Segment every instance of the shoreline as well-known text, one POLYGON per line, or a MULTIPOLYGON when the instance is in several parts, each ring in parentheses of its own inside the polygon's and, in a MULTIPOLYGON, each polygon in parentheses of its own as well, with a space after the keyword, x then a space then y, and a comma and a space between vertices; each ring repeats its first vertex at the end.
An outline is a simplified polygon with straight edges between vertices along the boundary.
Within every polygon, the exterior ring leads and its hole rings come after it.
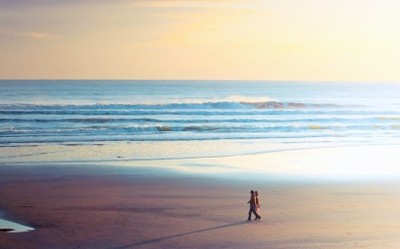
POLYGON ((210 141, 176 141, 148 142, 134 142, 122 143, 118 142, 86 144, 37 144, 33 145, 29 144, 14 146, 0 146, 0 151, 2 155, 0 158, 0 164, 4 165, 10 163, 14 164, 51 163, 94 163, 148 161, 198 159, 233 157, 238 157, 265 154, 296 151, 322 149, 362 147, 400 146, 398 143, 382 143, 376 142, 367 144, 358 142, 332 142, 330 145, 323 141, 310 143, 286 143, 268 142, 264 140, 252 139, 244 139, 246 140, 210 141), (184 152, 190 154, 184 156, 177 152, 171 151, 171 147, 186 148, 184 152), (211 144, 215 144, 210 149, 202 151, 195 148, 207 147, 211 144))
MULTIPOLYGON (((14 169, 18 172, 22 169, 31 168, 39 172, 48 170, 53 171, 64 168, 77 169, 76 174, 89 174, 101 169, 108 174, 115 174, 113 169, 119 167, 125 171, 139 175, 150 175, 186 177, 207 177, 211 179, 234 180, 257 178, 266 178, 279 181, 298 181, 302 182, 313 181, 351 181, 398 180, 400 176, 397 166, 400 161, 400 156, 398 152, 400 145, 394 144, 356 145, 298 148, 264 152, 249 153, 244 155, 199 157, 150 159, 120 159, 116 160, 78 161, 64 161, 47 161, 42 158, 36 158, 37 161, 9 162, 1 162, 0 167, 14 169)), ((90 147, 80 152, 85 154, 90 147)))

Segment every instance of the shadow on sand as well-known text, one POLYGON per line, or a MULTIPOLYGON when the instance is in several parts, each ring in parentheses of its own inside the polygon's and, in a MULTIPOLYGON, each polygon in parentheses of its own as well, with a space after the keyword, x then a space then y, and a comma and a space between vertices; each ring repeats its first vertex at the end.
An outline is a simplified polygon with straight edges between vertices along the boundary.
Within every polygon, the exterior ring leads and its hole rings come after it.
POLYGON ((146 240, 140 242, 134 243, 127 245, 111 248, 114 249, 125 249, 132 248, 144 245, 155 243, 174 238, 183 237, 183 236, 195 234, 204 232, 222 229, 230 227, 237 226, 245 224, 249 224, 248 223, 247 221, 239 221, 241 222, 237 222, 224 225, 206 228, 192 231, 188 232, 181 233, 163 237, 158 238, 154 239, 146 240))

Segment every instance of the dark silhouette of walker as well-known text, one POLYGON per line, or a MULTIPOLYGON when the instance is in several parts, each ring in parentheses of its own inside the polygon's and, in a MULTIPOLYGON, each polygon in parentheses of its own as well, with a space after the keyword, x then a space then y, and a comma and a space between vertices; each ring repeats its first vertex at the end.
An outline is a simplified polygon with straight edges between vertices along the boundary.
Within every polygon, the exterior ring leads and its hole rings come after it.
POLYGON ((252 189, 250 192, 251 196, 249 201, 246 203, 250 204, 250 207, 248 217, 248 221, 251 221, 251 215, 253 214, 257 217, 253 220, 261 219, 261 216, 257 214, 258 196, 256 196, 254 191, 252 189))

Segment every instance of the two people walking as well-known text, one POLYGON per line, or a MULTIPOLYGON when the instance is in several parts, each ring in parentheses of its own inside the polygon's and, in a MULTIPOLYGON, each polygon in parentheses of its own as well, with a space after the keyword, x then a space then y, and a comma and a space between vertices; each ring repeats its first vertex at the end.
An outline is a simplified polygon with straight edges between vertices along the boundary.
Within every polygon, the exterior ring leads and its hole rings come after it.
POLYGON ((260 208, 260 205, 258 197, 258 192, 256 191, 251 190, 250 193, 251 194, 250 199, 247 203, 251 205, 250 206, 248 217, 248 221, 251 221, 251 215, 254 214, 256 218, 253 220, 257 220, 261 219, 261 216, 257 213, 257 209, 260 208))

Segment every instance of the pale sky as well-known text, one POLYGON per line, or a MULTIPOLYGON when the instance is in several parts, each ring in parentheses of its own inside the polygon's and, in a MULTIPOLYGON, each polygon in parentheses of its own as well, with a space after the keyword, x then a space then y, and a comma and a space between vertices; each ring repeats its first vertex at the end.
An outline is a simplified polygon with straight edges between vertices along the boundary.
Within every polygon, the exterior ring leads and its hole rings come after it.
POLYGON ((0 0, 0 78, 5 79, 197 79, 270 80, 384 81, 400 81, 400 1, 395 0, 205 0, 9 0, 0 0))

